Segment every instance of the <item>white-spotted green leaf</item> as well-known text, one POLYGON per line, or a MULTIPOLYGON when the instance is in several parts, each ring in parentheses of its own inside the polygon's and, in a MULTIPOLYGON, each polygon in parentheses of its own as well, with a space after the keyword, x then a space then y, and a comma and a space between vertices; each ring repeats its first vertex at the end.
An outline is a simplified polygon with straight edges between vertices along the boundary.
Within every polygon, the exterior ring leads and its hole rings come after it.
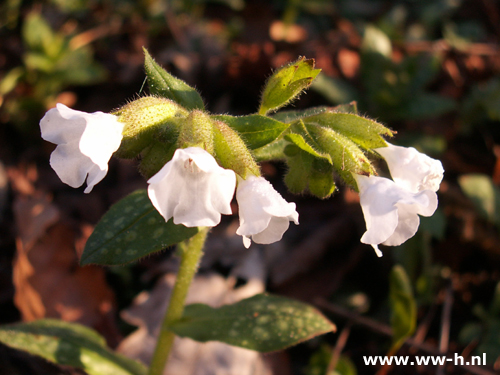
POLYGON ((175 244, 191 237, 198 232, 198 228, 188 228, 182 225, 175 225, 171 219, 167 223, 153 206, 148 197, 146 190, 137 190, 112 206, 97 225, 88 240, 80 260, 81 265, 95 264, 106 265, 119 265, 131 262, 175 244))
POLYGON ((260 294, 231 305, 226 305, 216 308, 201 304, 188 305, 182 318, 171 326, 171 330, 181 337, 188 337, 199 342, 214 341, 220 341, 232 345, 263 352, 270 352, 280 350, 299 343, 324 333, 335 331, 336 327, 318 311, 310 305, 283 297, 265 294, 260 294))
POLYGON ((186 83, 170 74, 158 64, 157 64, 144 47, 145 59, 145 63, 144 64, 148 83, 151 94, 173 100, 174 101, 187 109, 197 109, 204 110, 204 105, 203 100, 197 91, 186 83))
POLYGON ((394 355, 408 337, 412 335, 416 327, 417 309, 410 281, 404 269, 401 265, 395 265, 391 271, 390 276, 390 297, 391 319, 391 324, 393 332, 393 342, 389 354, 394 355))
POLYGON ((271 111, 275 111, 287 104, 298 96, 301 92, 309 87, 321 70, 315 68, 315 63, 314 59, 308 59, 301 57, 296 61, 279 69, 271 76, 267 82, 262 95, 261 104, 258 113, 264 115, 271 111))
POLYGON ((243 116, 218 115, 212 117, 215 119, 225 123, 239 134, 246 144, 251 150, 262 147, 276 140, 284 131, 288 129, 289 125, 275 119, 256 114, 243 116))
POLYGON ((79 324, 47 319, 25 323, 0 326, 0 342, 16 349, 23 350, 52 362, 63 365, 71 366, 82 369, 90 375, 144 375, 148 372, 145 366, 135 361, 114 352, 107 347, 104 338, 91 329, 79 324))

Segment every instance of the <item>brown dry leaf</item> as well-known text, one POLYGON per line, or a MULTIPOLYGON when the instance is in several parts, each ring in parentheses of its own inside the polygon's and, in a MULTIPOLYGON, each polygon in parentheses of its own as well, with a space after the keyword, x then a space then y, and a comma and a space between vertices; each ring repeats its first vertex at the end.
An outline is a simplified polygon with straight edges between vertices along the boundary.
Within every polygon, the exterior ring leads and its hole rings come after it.
MULTIPOLYGON (((164 374, 169 375, 179 374, 188 375, 206 375, 215 373, 219 375, 271 375, 271 371, 263 356, 257 352, 217 342, 199 343, 187 338, 176 337, 173 350, 164 374)), ((171 289, 175 281, 175 274, 168 274, 161 278, 151 293, 142 292, 136 299, 133 306, 122 313, 122 317, 131 324, 138 325, 139 329, 123 340, 117 350, 121 353, 146 363, 150 362, 162 318, 167 307, 171 289)), ((187 299, 187 303, 205 303, 212 306, 219 306, 224 303, 229 303, 262 292, 265 284, 257 278, 250 279, 245 286, 233 289, 235 278, 225 279, 219 275, 212 274, 204 276, 197 276, 191 286, 187 299)), ((256 267, 250 265, 246 268, 252 269, 256 267)))
POLYGON ((104 335, 112 347, 119 342, 120 336, 115 324, 114 313, 115 305, 113 291, 106 285, 104 269, 92 266, 80 268, 74 244, 79 241, 77 232, 61 219, 62 215, 49 196, 33 189, 33 195, 18 194, 13 205, 17 235, 16 243, 17 251, 13 266, 13 281, 15 288, 14 302, 21 314, 23 321, 30 321, 42 318, 57 318, 67 321, 75 321, 94 328, 104 335))

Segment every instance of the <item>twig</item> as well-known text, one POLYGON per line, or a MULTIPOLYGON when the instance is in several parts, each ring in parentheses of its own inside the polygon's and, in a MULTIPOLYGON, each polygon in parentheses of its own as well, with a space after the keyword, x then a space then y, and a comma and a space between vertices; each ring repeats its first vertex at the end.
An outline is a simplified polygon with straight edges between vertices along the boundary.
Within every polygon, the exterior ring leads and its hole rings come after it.
MULTIPOLYGON (((350 321, 355 325, 355 324, 363 326, 375 332, 388 336, 392 336, 392 328, 386 324, 381 323, 371 318, 363 316, 357 313, 337 305, 329 302, 322 298, 320 298, 315 300, 315 304, 326 311, 350 321)), ((418 349, 427 354, 436 356, 438 355, 442 356, 448 354, 439 351, 436 347, 423 343, 418 342, 412 338, 408 338, 404 344, 418 349)), ((496 375, 495 373, 485 368, 473 365, 464 365, 456 364, 456 366, 476 375, 496 375)))
POLYGON ((337 365, 338 361, 347 341, 350 334, 350 329, 352 325, 351 321, 348 321, 346 325, 341 332, 337 340, 336 344, 332 353, 332 356, 330 361, 325 375, 327 375, 334 371, 337 365))
MULTIPOLYGON (((445 296, 443 304, 443 308, 441 318, 441 326, 439 348, 440 353, 447 353, 449 346, 449 337, 451 322, 451 311, 453 303, 453 289, 451 281, 445 291, 445 296)), ((436 371, 436 375, 444 375, 445 365, 440 365, 436 371)))

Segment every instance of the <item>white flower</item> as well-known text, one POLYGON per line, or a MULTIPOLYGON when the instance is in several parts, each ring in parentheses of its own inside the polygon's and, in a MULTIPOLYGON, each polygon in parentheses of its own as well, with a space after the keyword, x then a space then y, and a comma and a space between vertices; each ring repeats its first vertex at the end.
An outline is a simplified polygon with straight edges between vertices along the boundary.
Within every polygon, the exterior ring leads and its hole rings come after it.
POLYGON ((437 191, 443 178, 444 170, 440 161, 432 158, 424 154, 419 152, 413 147, 408 148, 394 145, 388 143, 388 147, 374 149, 383 156, 387 163, 393 180, 399 185, 414 193, 425 190, 437 191))
POLYGON ((284 232, 288 229, 290 220, 298 225, 298 214, 295 209, 295 203, 288 203, 282 197, 272 186, 268 181, 261 177, 251 176, 244 180, 239 178, 236 193, 239 209, 239 215, 240 225, 236 232, 239 235, 243 236, 244 247, 248 248, 251 243, 251 239, 257 243, 264 244, 269 244, 278 241, 282 238, 284 232))
POLYGON ((122 138, 123 124, 117 121, 117 116, 101 112, 89 113, 73 110, 60 103, 54 108, 50 109, 40 121, 41 134, 42 138, 57 145, 50 158, 50 164, 62 181, 74 188, 81 186, 87 178, 87 187, 84 192, 89 193, 96 184, 103 179, 108 170, 108 162, 114 152, 119 148, 122 138))
POLYGON ((172 217, 175 224, 182 224, 188 227, 204 226, 211 227, 215 226, 221 221, 221 214, 232 214, 230 205, 236 185, 235 172, 220 167, 212 156, 202 148, 191 147, 183 149, 177 149, 172 159, 163 168, 149 179, 148 195, 153 205, 167 222, 172 217))
POLYGON ((390 179, 374 176, 365 176, 353 174, 358 186, 360 197, 360 201, 366 224, 367 230, 361 238, 361 242, 372 245, 378 256, 383 256, 378 248, 378 244, 393 246, 398 246, 413 236, 417 231, 420 220, 418 215, 431 216, 437 208, 437 194, 430 190, 423 190, 417 193, 409 191, 390 179))

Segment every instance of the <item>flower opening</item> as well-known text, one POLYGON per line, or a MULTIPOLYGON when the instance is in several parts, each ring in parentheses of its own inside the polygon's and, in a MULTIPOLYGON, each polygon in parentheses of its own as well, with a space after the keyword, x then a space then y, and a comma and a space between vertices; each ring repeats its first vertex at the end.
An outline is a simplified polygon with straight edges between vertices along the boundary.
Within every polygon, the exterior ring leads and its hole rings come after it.
POLYGON ((365 176, 353 174, 358 186, 360 197, 360 202, 365 220, 367 229, 361 238, 361 242, 372 246, 379 257, 383 255, 377 245, 398 246, 413 236, 417 231, 420 220, 418 215, 431 216, 437 208, 437 194, 430 190, 424 190, 416 193, 409 191, 390 179, 374 176, 365 176))
POLYGON ((182 224, 188 227, 204 226, 211 227, 216 226, 221 221, 221 214, 228 215, 232 213, 230 205, 236 185, 236 177, 233 171, 220 167, 212 156, 206 151, 196 146, 183 149, 177 149, 172 159, 161 170, 148 180, 148 194, 153 205, 167 222, 172 217, 175 224, 182 224))

